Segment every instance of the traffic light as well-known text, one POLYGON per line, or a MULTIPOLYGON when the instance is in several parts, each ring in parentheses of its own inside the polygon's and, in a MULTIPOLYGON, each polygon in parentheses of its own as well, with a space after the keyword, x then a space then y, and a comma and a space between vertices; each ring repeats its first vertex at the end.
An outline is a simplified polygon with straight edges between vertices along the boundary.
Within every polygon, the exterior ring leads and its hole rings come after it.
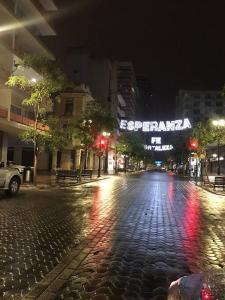
POLYGON ((100 142, 100 147, 103 151, 104 150, 107 148, 107 139, 103 137, 101 137, 100 142))
POLYGON ((96 145, 98 149, 102 151, 106 150, 108 145, 108 141, 107 138, 102 135, 99 135, 97 138, 97 142, 96 144, 98 145, 96 145))
POLYGON ((189 149, 194 151, 198 149, 198 140, 193 138, 190 138, 189 141, 189 146, 188 144, 189 149))

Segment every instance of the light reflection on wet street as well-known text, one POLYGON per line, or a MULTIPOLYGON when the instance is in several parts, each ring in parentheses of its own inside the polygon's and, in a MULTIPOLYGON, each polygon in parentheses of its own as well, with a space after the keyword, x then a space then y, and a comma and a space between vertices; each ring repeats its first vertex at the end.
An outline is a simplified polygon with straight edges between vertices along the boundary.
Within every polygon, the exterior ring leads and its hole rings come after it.
POLYGON ((49 191, 22 191, 18 197, 13 199, 0 199, 0 224, 1 228, 0 239, 1 248, 0 253, 0 269, 1 291, 5 298, 12 299, 11 295, 22 295, 36 282, 41 280, 47 273, 81 241, 86 241, 86 246, 89 251, 87 256, 58 292, 56 299, 166 299, 169 283, 181 276, 189 273, 223 267, 225 262, 224 226, 225 206, 225 199, 220 196, 210 194, 197 188, 191 183, 176 178, 166 173, 147 172, 137 175, 116 177, 75 187, 57 189, 49 191))

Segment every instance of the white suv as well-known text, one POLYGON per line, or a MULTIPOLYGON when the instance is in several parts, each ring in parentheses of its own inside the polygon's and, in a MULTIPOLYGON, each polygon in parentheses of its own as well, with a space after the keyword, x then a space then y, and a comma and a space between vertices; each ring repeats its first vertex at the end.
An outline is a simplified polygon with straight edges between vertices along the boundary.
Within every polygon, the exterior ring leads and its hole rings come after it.
POLYGON ((11 196, 16 195, 18 192, 23 179, 23 175, 18 169, 10 167, 2 167, 4 168, 0 168, 0 189, 1 189, 5 190, 6 194, 10 195, 11 196))

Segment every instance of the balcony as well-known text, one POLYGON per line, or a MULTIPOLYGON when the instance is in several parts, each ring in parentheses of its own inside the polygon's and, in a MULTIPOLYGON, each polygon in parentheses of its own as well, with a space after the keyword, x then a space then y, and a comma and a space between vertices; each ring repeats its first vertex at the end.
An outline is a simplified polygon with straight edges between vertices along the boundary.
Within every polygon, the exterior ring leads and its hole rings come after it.
POLYGON ((6 108, 2 107, 0 107, 0 118, 6 118, 7 120, 8 116, 8 110, 6 108))
MULTIPOLYGON (((31 126, 34 127, 35 125, 35 121, 33 120, 18 114, 11 112, 10 113, 10 120, 27 126, 31 126)), ((38 129, 42 131, 48 131, 49 129, 50 128, 46 125, 44 125, 40 123, 38 123, 37 126, 38 129)))
MULTIPOLYGON (((26 126, 33 127, 34 127, 35 123, 35 122, 33 119, 29 118, 17 113, 10 111, 10 114, 8 114, 8 109, 3 107, 0 107, 0 118, 6 119, 11 123, 10 121, 18 123, 26 126)), ((45 132, 49 130, 49 128, 48 126, 38 122, 37 127, 40 131, 45 131, 45 132)), ((10 124, 8 125, 13 125, 11 124, 10 124)))

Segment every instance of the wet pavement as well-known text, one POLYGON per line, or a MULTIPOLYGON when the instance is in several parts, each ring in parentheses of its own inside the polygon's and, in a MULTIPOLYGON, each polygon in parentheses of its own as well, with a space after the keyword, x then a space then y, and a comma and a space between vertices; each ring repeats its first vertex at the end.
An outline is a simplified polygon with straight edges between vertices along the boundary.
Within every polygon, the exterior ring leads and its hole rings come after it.
POLYGON ((39 292, 33 288, 28 296, 32 299, 39 297, 41 299, 103 299, 166 299, 169 283, 181 276, 196 272, 219 268, 225 266, 225 233, 224 229, 225 211, 225 197, 208 193, 188 182, 166 173, 147 172, 137 175, 115 177, 81 186, 39 191, 33 190, 21 191, 18 197, 9 199, 2 197, 0 201, 0 299, 19 299, 28 292, 31 287, 40 287, 39 292), (74 253, 68 263, 60 264, 70 253, 74 253), (51 281, 49 274, 58 274, 57 278, 51 281), (56 268, 61 271, 56 273, 56 268))

